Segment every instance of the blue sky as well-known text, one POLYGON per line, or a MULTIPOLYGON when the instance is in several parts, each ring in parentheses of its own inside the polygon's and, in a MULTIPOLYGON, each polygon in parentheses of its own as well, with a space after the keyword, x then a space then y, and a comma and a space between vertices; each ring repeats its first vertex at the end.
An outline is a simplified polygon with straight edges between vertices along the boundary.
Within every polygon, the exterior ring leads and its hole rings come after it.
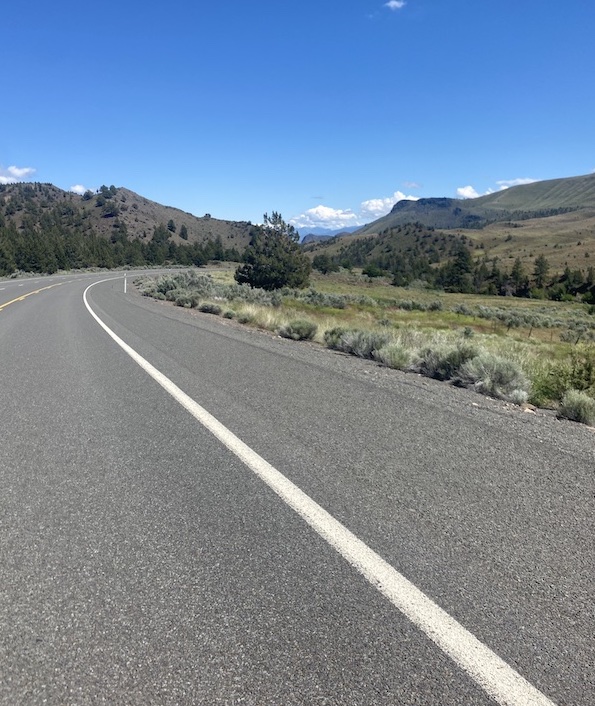
POLYGON ((304 233, 314 226, 337 228, 375 220, 402 197, 478 195, 520 182, 585 174, 595 171, 595 4, 590 0, 541 1, 533 0, 328 0, 287 3, 269 0, 214 2, 179 0, 157 5, 128 0, 97 3, 32 1, 5 3, 0 22, 3 109, 0 125, 0 182, 18 180, 51 182, 64 189, 115 184, 197 215, 260 222, 263 213, 278 210, 304 233))

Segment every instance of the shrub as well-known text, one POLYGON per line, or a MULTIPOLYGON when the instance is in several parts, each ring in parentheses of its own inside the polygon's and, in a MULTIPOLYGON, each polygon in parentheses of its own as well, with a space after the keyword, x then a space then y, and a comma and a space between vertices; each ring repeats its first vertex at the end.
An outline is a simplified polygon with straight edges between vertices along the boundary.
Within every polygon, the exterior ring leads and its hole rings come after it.
POLYGON ((347 329, 343 327, 335 327, 324 332, 324 341, 326 346, 331 349, 339 349, 339 344, 341 340, 343 335, 346 333, 347 329))
POLYGON ((440 380, 449 380, 458 377, 461 369, 464 364, 477 356, 477 352, 476 348, 466 343, 461 343, 456 345, 441 344, 434 346, 429 346, 420 350, 418 354, 418 359, 414 365, 414 369, 423 375, 440 380))
MULTIPOLYGON (((488 352, 482 352, 462 365, 459 376, 461 384, 472 387, 479 393, 510 401, 517 401, 521 399, 523 391, 527 397, 530 390, 530 384, 523 372, 515 362, 488 352)), ((521 401, 526 401, 526 397, 521 401)))
MULTIPOLYGON (((191 293, 181 291, 177 294, 174 299, 176 306, 187 308, 193 308, 197 306, 199 300, 197 296, 191 293)), ((173 291, 179 291, 178 289, 173 291)))
POLYGON ((227 319, 232 319, 236 318, 236 313, 232 310, 227 310, 223 313, 223 317, 227 319))
POLYGON ((453 312, 460 315, 470 316, 474 316, 474 311, 470 307, 465 304, 461 303, 452 308, 453 312))
POLYGON ((301 319, 291 321, 280 328, 279 333, 280 336, 294 340, 312 340, 317 332, 317 325, 310 321, 301 319))
POLYGON ((586 390, 590 388, 595 388, 595 349, 591 346, 575 346, 571 351, 571 386, 578 390, 586 390))
POLYGON ((510 402, 519 406, 523 405, 527 402, 529 397, 529 393, 525 390, 519 389, 515 389, 510 392, 508 398, 510 402))
POLYGON ((325 331, 324 338, 327 347, 360 357, 370 359, 374 357, 374 352, 385 346, 391 339, 390 334, 354 329, 347 329, 338 327, 325 331))
POLYGON ((322 293, 310 287, 307 291, 291 290, 288 291, 288 295, 317 307, 325 307, 343 309, 346 307, 346 300, 345 296, 341 295, 322 293))
POLYGON ((166 300, 171 301, 175 301, 177 297, 188 293, 186 290, 176 288, 172 288, 167 290, 164 292, 160 292, 164 294, 166 300))
POLYGON ((389 343, 373 353, 374 359, 386 366, 394 369, 403 370, 407 369, 411 360, 411 354, 405 347, 397 343, 389 343))
POLYGON ((542 407, 550 406, 555 403, 561 400, 564 394, 571 386, 571 368, 569 362, 553 361, 539 361, 533 365, 531 371, 532 391, 530 401, 537 406, 542 407))
POLYGON ((586 393, 575 389, 570 389, 564 395, 558 413, 559 417, 564 418, 592 426, 595 426, 595 400, 586 393))
POLYGON ((239 323, 244 324, 248 324, 253 322, 255 318, 253 314, 247 313, 242 313, 238 315, 237 319, 239 323))
POLYGON ((205 302, 198 307, 199 311, 215 315, 220 315, 222 311, 221 306, 209 302, 205 302))
POLYGON ((347 330, 341 337, 337 347, 340 350, 362 358, 370 359, 374 357, 374 352, 385 346, 390 340, 390 336, 386 334, 371 331, 359 330, 347 330))

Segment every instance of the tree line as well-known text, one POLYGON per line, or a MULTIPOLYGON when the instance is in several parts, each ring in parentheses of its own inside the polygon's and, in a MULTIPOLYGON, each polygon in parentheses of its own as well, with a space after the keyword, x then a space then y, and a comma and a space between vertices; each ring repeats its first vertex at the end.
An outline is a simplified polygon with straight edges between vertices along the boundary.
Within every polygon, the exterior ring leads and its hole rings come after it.
POLYGON ((586 302, 595 304, 595 270, 592 266, 586 270, 565 268, 562 274, 550 274, 550 264, 542 254, 536 258, 529 271, 518 257, 509 269, 496 258, 485 257, 474 259, 466 238, 425 229, 418 223, 381 234, 378 238, 362 239, 341 247, 337 254, 331 255, 325 252, 315 255, 312 262, 313 268, 324 273, 344 268, 362 267, 362 273, 371 277, 391 276, 393 286, 407 286, 418 279, 430 286, 453 292, 492 295, 572 300, 579 296, 586 302))
POLYGON ((144 241, 128 239, 125 224, 116 223, 111 236, 106 238, 95 233, 92 229, 83 231, 75 225, 62 223, 60 215, 49 212, 42 216, 43 223, 38 227, 25 219, 18 228, 15 223, 0 219, 0 275, 6 276, 18 271, 52 274, 59 270, 94 267, 107 268, 172 264, 201 266, 212 260, 226 260, 237 261, 242 257, 236 248, 224 248, 220 237, 201 243, 187 243, 177 244, 169 239, 171 233, 164 224, 155 227, 151 237, 144 241))

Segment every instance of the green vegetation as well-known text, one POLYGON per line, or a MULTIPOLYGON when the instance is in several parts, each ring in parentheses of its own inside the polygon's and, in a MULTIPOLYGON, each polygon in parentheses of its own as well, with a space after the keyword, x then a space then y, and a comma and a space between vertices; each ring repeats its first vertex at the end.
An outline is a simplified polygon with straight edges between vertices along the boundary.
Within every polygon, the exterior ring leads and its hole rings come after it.
POLYGON ((463 382, 461 378, 463 367, 470 361, 478 356, 477 348, 469 344, 464 340, 452 343, 434 344, 423 347, 418 351, 413 369, 425 376, 445 381, 454 379, 463 382))
POLYGON ((498 398, 521 404, 527 401, 530 390, 530 384, 519 364, 512 360, 489 352, 481 352, 470 356, 459 368, 460 384, 473 387, 478 392, 498 398))
POLYGON ((592 209, 595 202, 595 176, 591 175, 543 181, 515 187, 477 198, 465 200, 446 198, 423 198, 416 201, 400 201, 395 205, 390 213, 361 230, 362 234, 376 233, 417 221, 427 227, 447 229, 464 228, 483 228, 491 223, 521 221, 548 218, 585 209, 592 209))
POLYGON ((584 392, 576 390, 568 390, 564 395, 562 399, 558 414, 562 418, 594 426, 595 424, 595 400, 584 392))
POLYGON ((221 315, 222 311, 222 307, 217 304, 209 302, 204 302, 198 306, 199 311, 215 315, 221 315))
POLYGON ((107 267, 170 263, 190 266, 211 259, 239 261, 249 239, 250 223, 198 218, 188 213, 150 201, 126 189, 103 185, 97 192, 86 191, 83 195, 63 191, 50 184, 0 184, 0 274, 11 274, 17 270, 52 273, 56 268, 107 267))
POLYGON ((143 239, 130 239, 125 221, 120 220, 123 202, 114 200, 119 192, 115 187, 102 186, 96 198, 96 208, 100 213, 100 220, 110 222, 109 237, 102 236, 96 227, 97 222, 83 204, 91 199, 86 195, 80 198, 79 205, 50 185, 36 184, 17 184, 18 189, 12 189, 5 185, 0 185, 0 276, 12 275, 17 272, 50 273, 63 270, 91 267, 111 268, 118 267, 172 264, 201 266, 210 260, 238 260, 239 254, 235 248, 224 248, 220 237, 200 243, 177 243, 172 240, 172 231, 162 224, 155 225, 151 234, 143 239))
POLYGON ((574 269, 566 265, 562 272, 549 276, 552 269, 549 260, 542 254, 535 257, 530 275, 519 256, 510 265, 484 253, 478 257, 472 253, 473 243, 465 234, 440 232, 416 222, 383 231, 378 236, 345 238, 305 246, 305 251, 313 254, 313 268, 324 273, 336 272, 340 266, 349 270, 357 267, 370 278, 391 276, 393 285, 400 287, 407 286, 414 282, 423 282, 425 287, 442 289, 448 292, 455 292, 556 300, 571 300, 578 297, 595 304, 595 266, 574 269))
POLYGON ((582 421, 588 420, 588 404, 573 403, 578 410, 571 416, 573 395, 569 391, 581 391, 580 399, 595 401, 595 316, 592 307, 575 303, 522 300, 511 298, 505 300, 471 295, 440 293, 423 289, 397 290, 387 283, 351 274, 317 275, 317 288, 268 291, 232 282, 230 270, 211 277, 194 270, 170 275, 140 278, 136 284, 144 295, 167 299, 185 307, 195 307, 296 340, 313 340, 337 351, 375 361, 387 367, 414 372, 465 387, 518 405, 527 402, 560 410, 561 415, 582 421), (480 304, 501 302, 499 307, 480 304), (396 293, 403 298, 390 297, 396 293))
MULTIPOLYGON (((561 416, 588 422, 590 400, 595 400, 595 268, 586 262, 560 265, 561 240, 542 243, 541 250, 519 248, 534 221, 553 223, 590 223, 571 209, 585 209, 584 199, 595 189, 595 177, 584 177, 573 196, 571 180, 534 188, 523 208, 521 191, 512 190, 490 201, 490 208, 519 221, 501 222, 502 232, 486 224, 482 231, 442 232, 420 221, 386 228, 378 235, 357 234, 299 248, 297 232, 275 212, 262 225, 222 222, 207 214, 201 219, 154 203, 111 185, 78 197, 45 184, 0 185, 0 275, 13 275, 21 271, 39 273, 86 267, 125 267, 170 264, 199 267, 211 260, 241 262, 233 277, 231 269, 216 279, 193 270, 139 282, 140 290, 150 296, 268 330, 295 340, 312 340, 344 353, 370 359, 390 368, 422 374, 518 404, 526 402, 559 410, 561 416), (506 260, 493 254, 512 247, 506 260), (493 233, 506 232, 506 236, 490 244, 493 233), (560 213, 552 216, 558 196, 560 213)), ((593 240, 591 224, 578 240, 574 232, 572 247, 587 259, 593 240)), ((453 208, 449 200, 416 203, 425 210, 453 208)))
POLYGON ((311 321, 303 319, 295 319, 297 320, 292 320, 279 328, 279 334, 280 336, 294 340, 312 340, 317 332, 317 325, 311 321))
POLYGON ((389 334, 375 331, 356 329, 343 329, 339 327, 331 329, 325 337, 325 342, 327 347, 366 359, 374 359, 377 352, 383 348, 390 342, 391 338, 389 334))
POLYGON ((303 255, 298 243, 299 236, 293 227, 285 222, 279 213, 273 211, 271 218, 265 212, 263 225, 253 227, 250 242, 243 255, 243 264, 236 270, 235 278, 238 283, 268 290, 273 290, 285 287, 300 288, 305 287, 308 283, 311 267, 309 259, 303 255))

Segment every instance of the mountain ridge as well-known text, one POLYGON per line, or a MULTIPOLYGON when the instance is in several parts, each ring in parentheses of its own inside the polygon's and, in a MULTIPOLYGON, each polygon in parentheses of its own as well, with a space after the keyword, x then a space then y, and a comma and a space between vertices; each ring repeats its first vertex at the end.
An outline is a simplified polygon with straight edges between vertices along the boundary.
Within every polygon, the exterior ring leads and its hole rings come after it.
POLYGON ((243 250, 249 241, 252 224, 248 221, 231 221, 214 218, 208 213, 200 217, 175 207, 163 205, 140 195, 125 187, 102 187, 96 192, 88 191, 82 195, 60 189, 52 184, 44 184, 37 182, 21 182, 13 184, 0 185, 0 214, 12 221, 20 228, 24 222, 29 224, 36 223, 38 228, 42 216, 58 205, 64 210, 81 209, 81 229, 94 231, 105 238, 110 238, 115 230, 124 231, 128 240, 150 240, 156 228, 170 224, 175 230, 168 229, 168 239, 175 244, 191 243, 203 243, 220 239, 225 247, 243 250))
POLYGON ((356 231, 357 235, 377 234, 387 229, 414 222, 430 227, 448 230, 455 229, 478 229, 497 222, 529 220, 533 218, 544 218, 587 209, 595 209, 595 174, 540 181, 511 187, 472 199, 459 199, 444 197, 428 197, 413 201, 403 200, 396 203, 388 214, 356 231))

